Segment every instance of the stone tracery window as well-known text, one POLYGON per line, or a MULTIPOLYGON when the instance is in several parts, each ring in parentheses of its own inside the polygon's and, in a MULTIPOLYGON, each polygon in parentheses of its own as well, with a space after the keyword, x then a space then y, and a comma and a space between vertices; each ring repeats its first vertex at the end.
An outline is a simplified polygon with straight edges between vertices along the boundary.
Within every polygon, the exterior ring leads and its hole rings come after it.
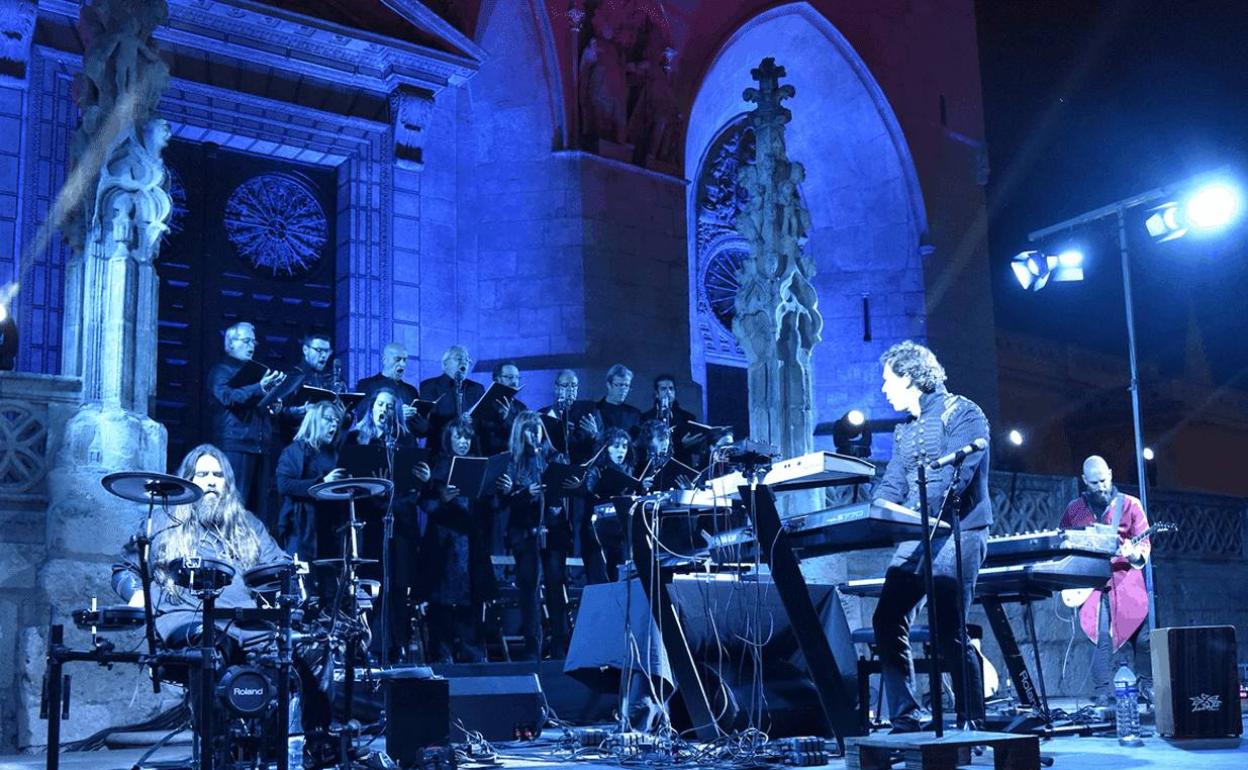
POLYGON ((327 217, 314 192, 303 180, 287 173, 268 173, 252 177, 238 186, 226 201, 224 221, 227 237, 240 255, 258 270, 268 271, 274 276, 293 276, 304 273, 319 261, 327 240, 328 224, 327 217))

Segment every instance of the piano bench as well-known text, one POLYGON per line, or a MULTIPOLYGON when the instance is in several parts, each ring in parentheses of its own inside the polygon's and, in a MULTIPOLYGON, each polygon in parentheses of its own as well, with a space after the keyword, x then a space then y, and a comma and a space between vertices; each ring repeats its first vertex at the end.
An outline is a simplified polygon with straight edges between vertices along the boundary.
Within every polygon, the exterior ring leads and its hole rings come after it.
MULTIPOLYGON (((868 733, 871 729, 870 686, 870 675, 881 673, 881 666, 876 648, 874 631, 872 627, 852 629, 850 637, 853 643, 868 645, 870 652, 870 657, 859 656, 857 663, 857 679, 861 720, 862 726, 868 733)), ((923 645, 925 655, 930 638, 930 633, 928 625, 912 624, 909 630, 909 637, 912 643, 918 642, 923 645)), ((968 637, 973 640, 983 638, 983 626, 968 623, 966 627, 968 637)), ((911 660, 916 674, 925 674, 930 664, 926 658, 911 660)), ((880 696, 875 702, 876 722, 880 721, 880 710, 883 700, 883 688, 881 683, 880 696)))

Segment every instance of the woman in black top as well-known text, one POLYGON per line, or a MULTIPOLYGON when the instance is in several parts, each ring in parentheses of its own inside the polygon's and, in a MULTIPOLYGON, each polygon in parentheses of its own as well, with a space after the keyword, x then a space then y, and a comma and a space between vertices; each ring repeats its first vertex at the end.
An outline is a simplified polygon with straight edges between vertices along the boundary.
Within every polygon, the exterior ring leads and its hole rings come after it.
MULTIPOLYGON (((392 494, 356 501, 356 516, 364 525, 359 541, 359 556, 378 562, 360 566, 359 573, 362 577, 383 581, 383 546, 385 538, 385 517, 392 505, 395 525, 389 558, 390 581, 393 598, 385 602, 389 609, 389 655, 391 659, 401 658, 410 637, 410 609, 405 598, 405 589, 411 582, 408 572, 412 565, 410 554, 414 546, 404 535, 416 515, 419 496, 430 475, 428 464, 421 462, 412 469, 410 488, 395 488, 392 494)), ((344 465, 349 454, 359 457, 360 468, 347 467, 354 476, 381 476, 400 483, 409 476, 404 473, 395 474, 394 465, 398 451, 415 447, 416 438, 399 417, 400 402, 395 390, 383 387, 374 392, 361 407, 362 416, 350 432, 342 450, 344 465)), ((379 613, 384 597, 379 596, 374 603, 374 628, 380 628, 379 613)), ((374 637, 374 650, 383 640, 374 637)))
POLYGON ((572 533, 566 510, 561 506, 548 506, 542 478, 549 463, 559 457, 545 438, 540 417, 536 412, 526 411, 517 416, 513 424, 509 445, 512 457, 507 471, 499 482, 508 512, 506 540, 516 560, 516 584, 520 596, 522 632, 525 640, 524 658, 532 660, 541 658, 541 623, 538 588, 539 568, 545 585, 551 637, 550 656, 557 658, 565 655, 569 633, 566 600, 566 558, 572 547, 572 533))
POLYGON ((591 515, 585 517, 581 535, 582 550, 587 582, 593 584, 612 581, 617 578, 619 565, 624 561, 624 534, 619 517, 597 517, 592 514, 594 507, 610 500, 610 496, 602 492, 613 480, 609 478, 607 483, 602 483, 603 475, 610 469, 631 477, 634 471, 631 455, 631 438, 623 428, 609 428, 603 433, 604 445, 586 475, 584 487, 589 498, 591 515))
POLYGON ((428 602, 429 658, 438 661, 484 662, 486 658, 480 627, 483 605, 498 595, 488 548, 488 536, 491 526, 492 507, 490 498, 471 499, 447 483, 452 457, 469 455, 476 431, 469 416, 462 415, 445 426, 442 437, 443 455, 434 470, 434 479, 422 497, 415 535, 418 539, 421 585, 413 587, 414 599, 428 602))
MULTIPOLYGON (((283 450, 277 463, 276 480, 281 502, 278 518, 278 540, 288 554, 305 562, 337 555, 340 536, 335 532, 342 516, 340 504, 314 499, 308 491, 311 487, 323 482, 336 481, 346 477, 346 471, 338 466, 335 439, 343 414, 343 410, 331 401, 314 403, 308 407, 292 443, 283 450)), ((333 591, 332 568, 312 569, 310 592, 324 599, 333 591)))

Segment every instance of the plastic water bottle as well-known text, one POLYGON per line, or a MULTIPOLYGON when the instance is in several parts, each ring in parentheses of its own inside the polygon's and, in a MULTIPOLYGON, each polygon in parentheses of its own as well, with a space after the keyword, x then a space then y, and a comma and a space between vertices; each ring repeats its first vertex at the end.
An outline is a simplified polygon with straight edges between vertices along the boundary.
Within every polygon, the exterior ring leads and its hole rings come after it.
POLYGON ((1137 677, 1124 661, 1120 666, 1113 680, 1116 703, 1116 727, 1118 740, 1121 746, 1136 746, 1141 745, 1139 720, 1137 700, 1138 692, 1137 677))
POLYGON ((288 728, 288 768, 279 770, 304 770, 304 756, 305 736, 303 732, 301 713, 301 705, 299 695, 295 692, 290 699, 290 704, 288 728))

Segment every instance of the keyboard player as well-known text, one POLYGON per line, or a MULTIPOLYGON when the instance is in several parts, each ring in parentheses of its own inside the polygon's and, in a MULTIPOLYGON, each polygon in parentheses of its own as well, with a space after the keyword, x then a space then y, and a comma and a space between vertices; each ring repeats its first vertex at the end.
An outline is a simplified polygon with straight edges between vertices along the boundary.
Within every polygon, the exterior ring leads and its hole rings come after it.
MULTIPOLYGON (((975 650, 962 648, 962 628, 973 597, 975 580, 984 557, 992 512, 988 489, 989 464, 986 450, 969 455, 959 467, 948 466, 928 474, 927 492, 931 516, 961 517, 963 587, 960 617, 956 600, 958 588, 953 536, 939 535, 932 543, 938 639, 932 640, 954 682, 959 719, 983 719, 982 676, 975 650), (969 701, 961 691, 959 655, 967 661, 969 701)), ((989 426, 981 409, 967 398, 949 393, 945 388, 946 372, 930 349, 907 340, 888 349, 881 357, 884 394, 893 408, 912 418, 896 427, 892 458, 874 496, 918 511, 917 467, 979 439, 989 440, 989 426)), ((887 569, 873 624, 893 732, 912 732, 926 729, 931 718, 915 697, 909 637, 910 615, 925 593, 920 541, 900 543, 887 569)))

